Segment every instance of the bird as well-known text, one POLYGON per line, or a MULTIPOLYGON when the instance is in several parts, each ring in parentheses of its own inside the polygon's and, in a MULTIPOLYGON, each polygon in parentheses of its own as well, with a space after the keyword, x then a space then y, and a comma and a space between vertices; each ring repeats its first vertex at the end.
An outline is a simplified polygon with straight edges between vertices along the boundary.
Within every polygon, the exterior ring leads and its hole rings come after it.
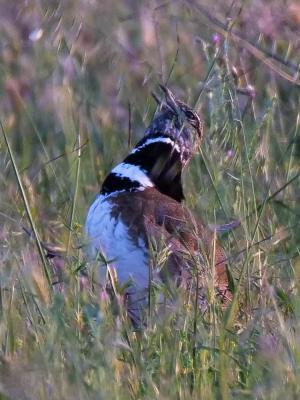
MULTIPOLYGON (((198 113, 192 108, 176 97, 168 87, 160 85, 164 99, 160 100, 158 96, 154 96, 158 104, 158 110, 146 130, 143 138, 139 141, 122 162, 115 166, 106 177, 99 193, 89 208, 85 225, 90 257, 97 259, 99 274, 109 273, 124 290, 124 301, 129 316, 135 327, 144 325, 149 304, 149 291, 152 283, 165 284, 170 282, 172 287, 195 290, 195 276, 198 283, 199 309, 203 313, 207 308, 207 277, 213 273, 214 289, 223 304, 227 305, 232 298, 225 252, 216 237, 216 232, 207 227, 184 203, 183 180, 183 172, 201 144, 203 137, 203 123, 198 113), (160 262, 153 249, 164 251, 164 256, 160 262)), ((111 288, 111 279, 108 284, 111 288)))

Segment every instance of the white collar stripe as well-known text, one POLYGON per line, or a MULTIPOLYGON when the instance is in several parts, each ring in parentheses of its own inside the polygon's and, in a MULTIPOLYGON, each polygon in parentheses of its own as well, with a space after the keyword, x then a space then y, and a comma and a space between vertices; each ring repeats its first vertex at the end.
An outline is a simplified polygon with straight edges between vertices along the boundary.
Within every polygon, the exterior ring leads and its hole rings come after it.
POLYGON ((140 183, 141 186, 146 187, 154 187, 154 185, 145 172, 138 166, 131 164, 124 163, 120 163, 110 172, 121 178, 128 178, 139 183, 140 183))
POLYGON ((168 137, 158 137, 154 138, 150 138, 144 143, 140 146, 133 149, 130 154, 133 154, 139 151, 143 148, 153 143, 160 143, 158 142, 164 143, 171 144, 178 153, 180 153, 180 149, 178 145, 178 144, 175 143, 175 141, 168 137))

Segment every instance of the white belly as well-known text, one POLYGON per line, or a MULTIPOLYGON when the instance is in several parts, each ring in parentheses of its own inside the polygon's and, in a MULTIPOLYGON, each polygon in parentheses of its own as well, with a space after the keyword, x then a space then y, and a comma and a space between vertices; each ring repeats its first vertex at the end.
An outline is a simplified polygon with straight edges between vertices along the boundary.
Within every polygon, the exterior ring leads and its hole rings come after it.
MULTIPOLYGON (((86 222, 86 230, 91 256, 95 258, 100 251, 109 262, 109 267, 115 269, 119 284, 122 285, 132 282, 130 292, 143 290, 149 287, 149 273, 147 249, 143 240, 139 241, 138 245, 130 239, 127 228, 122 221, 111 216, 112 205, 100 194, 91 206, 89 210, 86 222)), ((107 267, 103 263, 98 267, 103 270, 107 267)))

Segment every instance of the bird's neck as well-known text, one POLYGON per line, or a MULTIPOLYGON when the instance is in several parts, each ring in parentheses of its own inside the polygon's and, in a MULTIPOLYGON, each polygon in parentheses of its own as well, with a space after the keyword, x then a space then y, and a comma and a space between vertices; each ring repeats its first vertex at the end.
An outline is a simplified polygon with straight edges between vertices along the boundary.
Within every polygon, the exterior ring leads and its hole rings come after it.
POLYGON ((104 182, 102 188, 101 193, 106 195, 115 192, 126 191, 130 192, 139 190, 143 190, 148 187, 154 187, 162 193, 174 199, 179 202, 184 199, 181 177, 182 171, 182 166, 179 146, 171 136, 157 133, 156 134, 148 135, 140 141, 124 161, 115 167, 107 177, 104 182))

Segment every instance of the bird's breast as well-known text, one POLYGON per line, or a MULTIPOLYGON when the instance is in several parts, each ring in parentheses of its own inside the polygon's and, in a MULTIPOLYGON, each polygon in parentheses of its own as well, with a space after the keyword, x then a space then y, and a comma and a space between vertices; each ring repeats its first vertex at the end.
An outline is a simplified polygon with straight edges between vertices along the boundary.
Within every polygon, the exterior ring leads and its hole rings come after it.
POLYGON ((113 268, 116 272, 119 284, 124 285, 130 282, 134 286, 141 288, 147 288, 149 281, 149 269, 148 252, 147 247, 143 238, 134 238, 130 236, 129 228, 123 221, 120 215, 116 215, 113 211, 113 198, 108 199, 100 195, 91 206, 88 213, 86 224, 86 230, 90 255, 94 260, 99 253, 98 259, 101 265, 99 265, 100 271, 106 271, 107 267, 113 268))

